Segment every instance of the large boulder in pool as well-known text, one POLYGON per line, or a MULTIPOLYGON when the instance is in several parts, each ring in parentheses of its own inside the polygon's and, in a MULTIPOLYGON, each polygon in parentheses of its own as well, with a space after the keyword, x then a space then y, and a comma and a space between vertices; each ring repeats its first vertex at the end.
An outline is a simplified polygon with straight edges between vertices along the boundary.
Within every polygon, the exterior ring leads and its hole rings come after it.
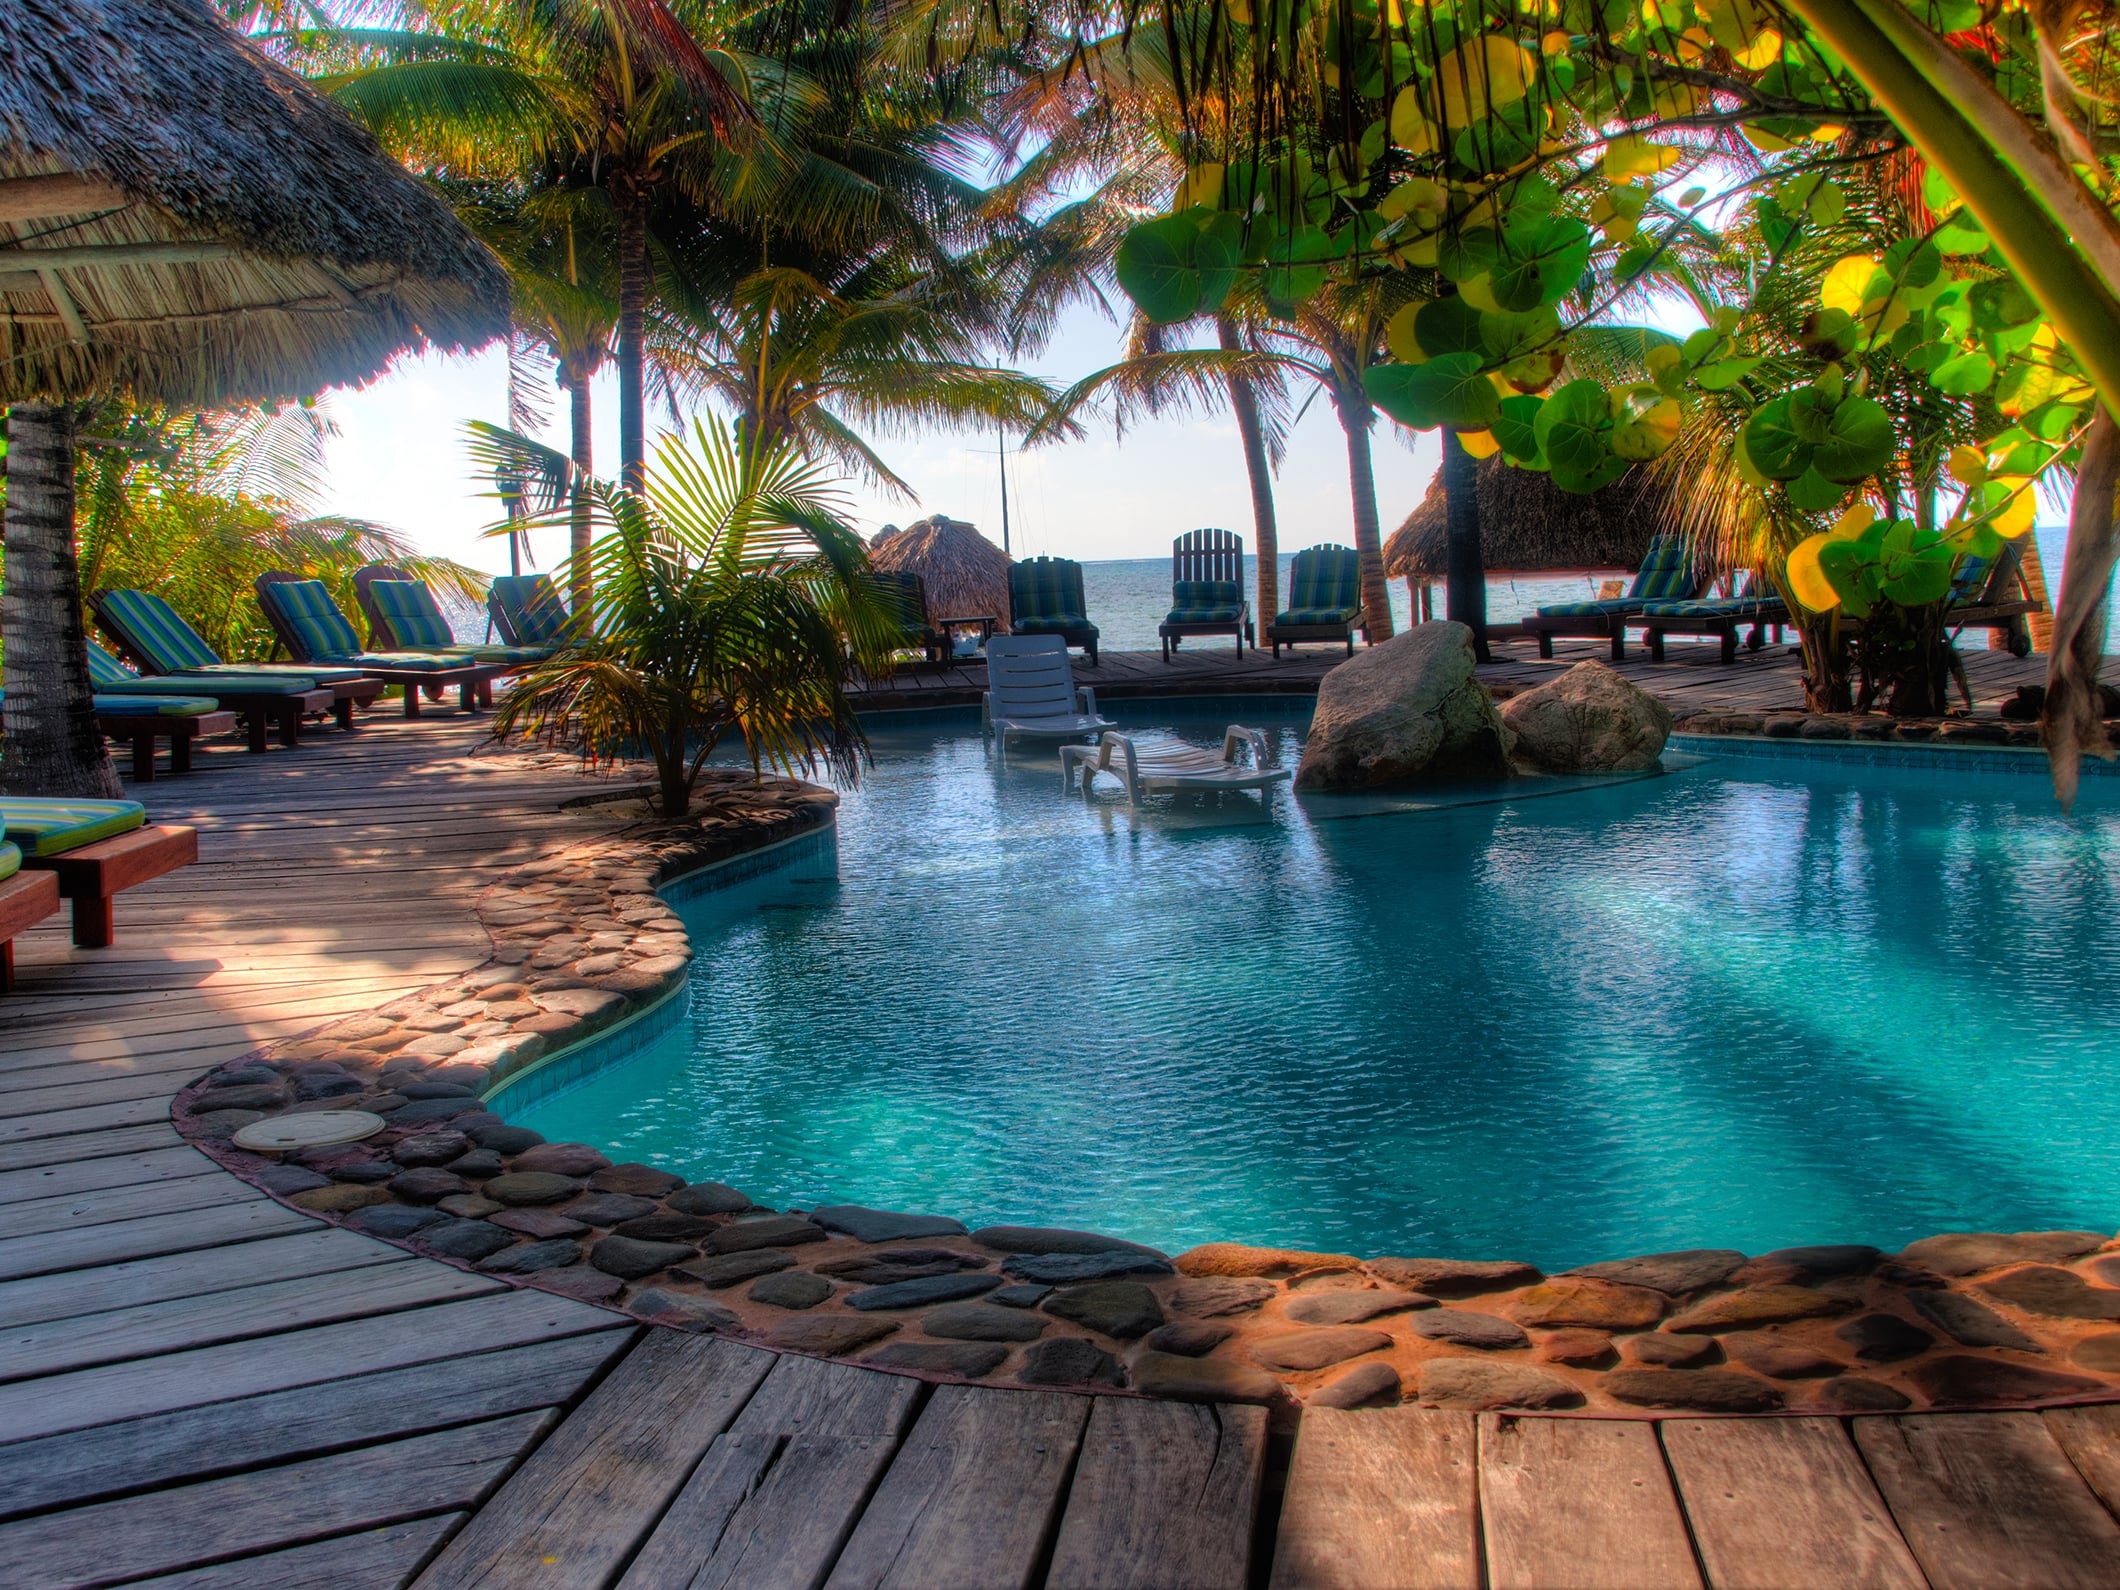
POLYGON ((1331 669, 1321 682, 1316 711, 1295 785, 1304 790, 1365 790, 1437 779, 1504 776, 1509 770, 1510 735, 1486 690, 1475 680, 1472 630, 1454 621, 1423 623, 1331 669))
POLYGON ((1516 754, 1533 768, 1550 773, 1622 772, 1643 770, 1655 764, 1671 731, 1673 716, 1662 702, 1599 661, 1584 661, 1551 682, 1515 696, 1502 705, 1501 718, 1516 737, 1516 754))

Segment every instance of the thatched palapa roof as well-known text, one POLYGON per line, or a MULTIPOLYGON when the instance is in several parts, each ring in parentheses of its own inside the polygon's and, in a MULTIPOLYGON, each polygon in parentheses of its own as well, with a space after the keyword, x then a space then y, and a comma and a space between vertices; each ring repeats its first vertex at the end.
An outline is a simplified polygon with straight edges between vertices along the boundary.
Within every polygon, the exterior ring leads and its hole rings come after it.
POLYGON ((199 0, 6 0, 0 14, 0 296, 0 402, 119 394, 181 406, 308 395, 330 384, 368 380, 405 346, 476 347, 505 331, 508 293, 504 271, 451 212, 335 106, 234 34, 199 0))
MULTIPOLYGON (((1488 574, 1512 575, 1582 573, 1638 569, 1651 537, 1668 529, 1664 489, 1647 481, 1639 468, 1614 485, 1587 496, 1564 493, 1542 472, 1511 467, 1497 455, 1476 464, 1484 564, 1488 574)), ((1443 579, 1447 570, 1445 497, 1440 469, 1422 501, 1385 543, 1386 572, 1418 581, 1443 579)))
POLYGON ((922 576, 931 619, 993 615, 1004 631, 1010 621, 1008 570, 1014 560, 968 523, 937 514, 886 537, 871 548, 871 564, 879 570, 911 572, 922 576))

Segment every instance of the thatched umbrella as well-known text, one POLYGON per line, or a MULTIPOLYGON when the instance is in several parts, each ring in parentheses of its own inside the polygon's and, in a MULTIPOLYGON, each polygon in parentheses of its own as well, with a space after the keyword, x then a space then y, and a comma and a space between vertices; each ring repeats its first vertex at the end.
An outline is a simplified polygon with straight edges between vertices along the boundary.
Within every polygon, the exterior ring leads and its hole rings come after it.
POLYGON ((938 514, 910 525, 871 548, 871 563, 879 570, 916 573, 924 580, 931 618, 992 615, 1003 632, 1010 622, 1008 571, 1014 560, 967 522, 953 520, 938 514))
MULTIPOLYGON (((1480 537, 1485 570, 1491 575, 1554 575, 1626 570, 1638 567, 1651 537, 1669 530, 1668 492, 1637 469, 1616 484, 1586 496, 1562 492, 1543 472, 1511 467, 1497 455, 1477 464, 1480 537)), ((1384 544, 1386 573, 1406 579, 1418 606, 1421 590, 1447 573, 1446 501, 1440 469, 1422 501, 1384 544)))
POLYGON ((118 786, 92 722, 72 535, 73 413, 69 403, 105 398, 188 407, 297 396, 375 376, 405 347, 473 348, 506 330, 508 290, 503 270, 447 209, 338 109, 231 32, 200 0, 7 0, 0 17, 0 297, 0 401, 11 405, 4 606, 7 788, 53 794, 115 794, 118 786))

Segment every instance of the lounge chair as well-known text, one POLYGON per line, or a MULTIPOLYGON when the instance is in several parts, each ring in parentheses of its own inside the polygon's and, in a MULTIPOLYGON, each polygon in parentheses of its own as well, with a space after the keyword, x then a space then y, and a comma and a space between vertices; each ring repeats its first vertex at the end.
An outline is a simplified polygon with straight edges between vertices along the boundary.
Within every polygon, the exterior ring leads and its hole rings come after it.
POLYGON ((1641 627, 1640 616, 1645 606, 1700 598, 1702 581, 1678 536, 1658 536, 1650 541, 1641 566, 1624 596, 1544 606, 1522 621, 1522 627, 1536 636, 1540 658, 1552 659, 1554 636, 1609 637, 1612 660, 1624 660, 1626 628, 1641 627))
POLYGON ((1945 616, 1946 627, 1955 632, 1970 627, 2000 631, 2009 654, 2020 658, 2030 655, 2032 642, 2027 617, 2043 610, 2043 604, 2032 597, 2017 546, 2005 544, 1994 560, 1966 557, 1953 579, 1952 604, 1945 616))
POLYGON ((546 574, 493 577, 489 585, 487 600, 489 617, 502 639, 510 645, 557 647, 571 639, 574 620, 546 574))
POLYGON ((897 620, 898 636, 894 650, 921 650, 930 664, 948 665, 952 654, 951 635, 931 622, 923 578, 915 572, 871 570, 868 577, 877 596, 897 620))
POLYGON ((428 585, 403 571, 385 565, 366 565, 353 575, 357 600, 369 624, 371 643, 379 651, 406 651, 463 658, 468 661, 499 664, 512 668, 529 667, 552 656, 558 645, 489 645, 458 642, 428 585))
POLYGON ((1099 628, 1087 618, 1081 568, 1074 560, 1042 556, 1015 563, 1009 568, 1012 636, 1058 635, 1067 646, 1083 646, 1093 667, 1098 663, 1099 628))
POLYGON ((51 799, 0 797, 0 820, 10 844, 20 848, 23 868, 54 875, 60 897, 73 902, 72 933, 75 945, 90 948, 108 947, 114 940, 113 898, 118 892, 163 875, 198 859, 197 830, 187 826, 148 826, 144 807, 132 801, 51 799))
POLYGON ((1354 631, 1361 628, 1366 640, 1368 634, 1360 590, 1360 558, 1353 548, 1325 543, 1296 553, 1290 569, 1289 607, 1275 615, 1266 634, 1276 660, 1281 646, 1318 641, 1344 641, 1349 657, 1354 653, 1354 631))
POLYGON ((1236 535, 1223 529, 1198 529, 1174 540, 1172 608, 1158 629, 1165 661, 1169 663, 1183 636, 1234 634, 1240 659, 1251 631, 1250 611, 1243 595, 1243 541, 1236 535))
POLYGON ((52 873, 22 870, 23 855, 19 845, 4 839, 4 817, 0 817, 0 993, 10 992, 14 986, 14 938, 57 912, 60 902, 57 879, 52 873))
POLYGON ((456 685, 463 710, 472 711, 489 698, 492 678, 507 671, 506 665, 470 662, 448 655, 403 651, 380 653, 363 651, 352 627, 322 582, 278 571, 260 575, 254 583, 260 606, 279 642, 298 663, 314 662, 355 667, 375 678, 404 686, 404 713, 408 718, 419 716, 421 690, 456 685))
MULTIPOLYGON (((284 746, 298 745, 302 717, 332 711, 334 694, 305 675, 250 675, 226 673, 211 676, 209 710, 215 705, 246 716, 249 750, 262 753, 268 747, 268 731, 276 726, 284 746)), ((210 688, 207 679, 195 676, 142 676, 135 673, 93 641, 86 644, 93 692, 106 700, 130 697, 168 699, 200 698, 210 688)))
POLYGON ((1083 795, 1089 798, 1097 772, 1112 772, 1127 789, 1130 804, 1139 805, 1144 794, 1160 791, 1221 791, 1257 789, 1269 800, 1273 784, 1292 778, 1292 769, 1266 767, 1265 739, 1260 730, 1234 725, 1227 727, 1220 755, 1160 731, 1126 734, 1107 730, 1096 746, 1067 745, 1061 748, 1063 789, 1071 788, 1076 769, 1081 769, 1083 795), (1248 767, 1237 759, 1240 746, 1249 746, 1252 758, 1248 767))
POLYGON ((1056 634, 1033 636, 995 636, 987 643, 988 689, 982 696, 983 728, 988 738, 1000 740, 1004 757, 1010 736, 1063 740, 1076 739, 1117 726, 1097 713, 1094 691, 1074 685, 1071 663, 1064 638, 1056 634))
MULTIPOLYGON (((190 772, 192 741, 211 735, 232 732, 237 726, 237 713, 222 709, 216 699, 199 697, 97 694, 91 698, 98 730, 106 736, 131 745, 131 777, 142 783, 154 779, 155 741, 167 738, 171 744, 171 774, 178 775, 190 772)), ((4 722, 4 691, 0 691, 0 722, 4 722)))
POLYGON ((1719 639, 1723 664, 1735 663, 1740 629, 1750 626, 1748 649, 1756 652, 1763 646, 1769 626, 1777 631, 1792 620, 1784 601, 1754 575, 1743 590, 1727 596, 1647 603, 1637 616, 1652 661, 1665 659, 1664 638, 1670 633, 1719 639))
POLYGON ((202 676, 202 682, 232 674, 263 678, 301 677, 333 692, 332 711, 340 729, 352 730, 354 710, 372 703, 383 691, 384 683, 353 668, 313 665, 306 667, 266 662, 233 663, 222 660, 189 623, 159 595, 141 590, 111 589, 95 593, 88 599, 98 624, 120 653, 146 675, 183 677, 202 676))

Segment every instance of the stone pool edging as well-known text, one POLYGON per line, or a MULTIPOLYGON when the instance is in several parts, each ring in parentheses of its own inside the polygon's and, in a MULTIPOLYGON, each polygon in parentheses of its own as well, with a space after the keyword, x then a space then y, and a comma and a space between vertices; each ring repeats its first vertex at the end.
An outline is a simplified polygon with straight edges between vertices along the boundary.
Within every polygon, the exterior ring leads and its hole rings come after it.
POLYGON ((691 942, 660 890, 771 847, 830 831, 835 795, 794 782, 713 775, 696 816, 679 825, 644 824, 568 846, 495 879, 476 901, 494 952, 472 971, 220 1066, 179 1095, 172 1114, 183 1133, 230 1171, 310 1214, 498 1279, 616 1308, 641 1320, 921 1377, 1265 1404, 1277 1411, 1399 1403, 1630 1416, 1891 1411, 1924 1406, 2030 1407, 2120 1398, 2120 1242, 2096 1233, 1947 1234, 1890 1256, 1857 1246, 1793 1249, 1755 1259, 1719 1250, 1645 1256, 1549 1277, 1524 1264, 1321 1254, 1216 1243, 1173 1257, 1101 1234, 1010 1226, 971 1231, 953 1219, 852 1207, 782 1212, 755 1209, 744 1194, 512 1128, 482 1105, 495 1089, 583 1043, 673 1006, 687 979, 691 942), (390 1124, 367 1142, 273 1157, 240 1152, 228 1136, 267 1114, 347 1107, 376 1109, 390 1124))

